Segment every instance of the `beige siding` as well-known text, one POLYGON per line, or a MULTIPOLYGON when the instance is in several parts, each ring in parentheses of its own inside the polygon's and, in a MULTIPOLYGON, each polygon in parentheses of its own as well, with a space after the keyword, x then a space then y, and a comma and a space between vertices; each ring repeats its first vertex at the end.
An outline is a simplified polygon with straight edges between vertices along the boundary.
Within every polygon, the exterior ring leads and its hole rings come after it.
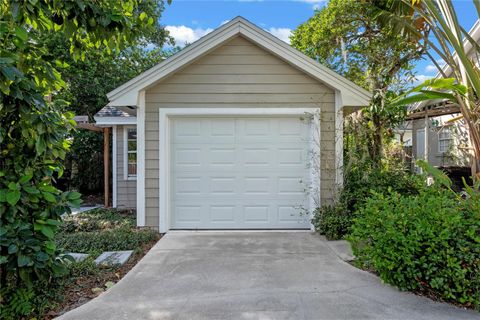
POLYGON ((158 207, 159 203, 158 176, 158 136, 159 108, 217 107, 222 108, 255 107, 267 108, 292 107, 321 107, 321 128, 322 170, 321 195, 324 202, 332 201, 335 184, 335 145, 334 128, 335 114, 334 91, 261 48, 238 36, 225 45, 215 50, 149 89, 146 93, 146 143, 145 181, 146 189, 146 225, 158 228, 158 207))
POLYGON ((117 208, 136 208, 136 180, 125 180, 124 173, 124 155, 124 126, 116 126, 117 134, 117 173, 116 177, 117 181, 117 208))

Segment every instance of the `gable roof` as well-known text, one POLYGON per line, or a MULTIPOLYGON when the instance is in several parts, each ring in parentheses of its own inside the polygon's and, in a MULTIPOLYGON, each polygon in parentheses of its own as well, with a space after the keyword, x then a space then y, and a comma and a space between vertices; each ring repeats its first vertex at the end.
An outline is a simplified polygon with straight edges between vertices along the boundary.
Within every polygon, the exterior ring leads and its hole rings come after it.
POLYGON ((334 89, 340 91, 343 106, 358 107, 369 105, 371 96, 369 92, 314 60, 262 29, 253 24, 242 17, 237 17, 203 37, 174 55, 117 88, 107 94, 109 101, 109 106, 137 105, 138 93, 150 87, 190 63, 212 51, 234 37, 240 35, 314 78, 334 89))

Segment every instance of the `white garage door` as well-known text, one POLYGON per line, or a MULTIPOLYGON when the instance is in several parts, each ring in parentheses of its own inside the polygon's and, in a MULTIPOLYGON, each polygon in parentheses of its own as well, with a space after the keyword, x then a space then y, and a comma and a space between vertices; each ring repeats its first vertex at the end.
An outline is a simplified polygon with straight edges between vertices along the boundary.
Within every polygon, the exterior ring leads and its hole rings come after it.
POLYGON ((298 207, 308 205, 307 196, 304 190, 308 182, 309 173, 307 158, 310 153, 309 128, 300 118, 292 117, 244 118, 180 118, 172 119, 170 136, 171 146, 170 174, 171 188, 170 194, 171 225, 173 229, 285 229, 310 228, 309 221, 298 207))

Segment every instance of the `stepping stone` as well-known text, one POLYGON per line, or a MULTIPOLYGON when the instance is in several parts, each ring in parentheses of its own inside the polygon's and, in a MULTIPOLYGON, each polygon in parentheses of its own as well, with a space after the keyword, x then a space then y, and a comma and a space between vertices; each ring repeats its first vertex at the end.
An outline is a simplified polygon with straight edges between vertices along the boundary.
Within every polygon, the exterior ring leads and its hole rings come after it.
POLYGON ((66 254, 61 255, 63 256, 68 255, 72 257, 75 261, 75 262, 79 262, 84 261, 88 256, 89 258, 89 254, 77 253, 68 253, 66 254))
POLYGON ((95 263, 98 265, 103 266, 120 266, 126 263, 127 259, 128 260, 134 251, 130 250, 128 251, 121 251, 103 252, 100 256, 95 259, 95 263))

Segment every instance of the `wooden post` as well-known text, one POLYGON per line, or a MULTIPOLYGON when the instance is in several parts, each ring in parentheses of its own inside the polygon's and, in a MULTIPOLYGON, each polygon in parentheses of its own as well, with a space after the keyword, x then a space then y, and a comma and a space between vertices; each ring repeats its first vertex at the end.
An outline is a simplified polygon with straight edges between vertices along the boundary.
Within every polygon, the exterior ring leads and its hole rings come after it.
POLYGON ((110 157, 109 147, 110 145, 109 141, 110 135, 110 128, 105 128, 103 129, 104 137, 104 146, 103 144, 104 150, 104 199, 104 205, 106 208, 110 207, 110 193, 109 186, 110 178, 109 180, 110 157))

